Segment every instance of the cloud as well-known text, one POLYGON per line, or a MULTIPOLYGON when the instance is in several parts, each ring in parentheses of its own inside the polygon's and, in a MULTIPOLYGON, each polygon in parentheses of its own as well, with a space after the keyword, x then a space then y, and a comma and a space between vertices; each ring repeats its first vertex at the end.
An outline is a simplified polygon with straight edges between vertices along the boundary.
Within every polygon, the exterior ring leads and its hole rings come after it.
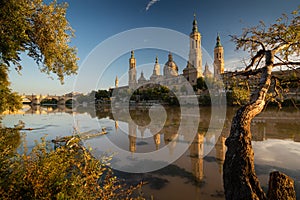
POLYGON ((148 11, 152 5, 161 0, 151 0, 147 5, 145 10, 148 11))

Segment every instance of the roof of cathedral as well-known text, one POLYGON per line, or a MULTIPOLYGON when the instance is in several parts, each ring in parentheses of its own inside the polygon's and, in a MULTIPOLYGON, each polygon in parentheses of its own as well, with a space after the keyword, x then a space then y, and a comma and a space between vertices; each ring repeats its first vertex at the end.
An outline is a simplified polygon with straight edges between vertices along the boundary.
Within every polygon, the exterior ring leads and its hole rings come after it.
POLYGON ((209 69, 209 67, 207 63, 205 65, 205 69, 203 73, 203 74, 205 77, 213 75, 212 74, 212 73, 209 69))
POLYGON ((169 53, 168 58, 168 60, 165 64, 165 68, 168 67, 172 69, 172 70, 176 70, 178 73, 178 68, 177 64, 173 61, 173 58, 171 53, 169 53))
POLYGON ((197 70, 188 60, 187 62, 187 66, 183 69, 183 73, 188 73, 197 72, 197 70))
POLYGON ((146 81, 146 77, 145 79, 144 74, 142 70, 140 78, 139 77, 138 82, 145 81, 146 81))

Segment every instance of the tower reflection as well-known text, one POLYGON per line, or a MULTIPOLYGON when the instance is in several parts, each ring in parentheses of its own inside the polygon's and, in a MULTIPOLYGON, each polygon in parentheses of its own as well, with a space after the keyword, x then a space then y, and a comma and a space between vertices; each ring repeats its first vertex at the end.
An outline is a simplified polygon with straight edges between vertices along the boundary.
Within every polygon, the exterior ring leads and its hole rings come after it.
POLYGON ((204 139, 204 135, 200 133, 198 133, 195 137, 189 148, 191 161, 191 166, 192 172, 197 181, 199 181, 203 180, 204 175, 203 168, 203 163, 204 143, 203 145, 204 139))

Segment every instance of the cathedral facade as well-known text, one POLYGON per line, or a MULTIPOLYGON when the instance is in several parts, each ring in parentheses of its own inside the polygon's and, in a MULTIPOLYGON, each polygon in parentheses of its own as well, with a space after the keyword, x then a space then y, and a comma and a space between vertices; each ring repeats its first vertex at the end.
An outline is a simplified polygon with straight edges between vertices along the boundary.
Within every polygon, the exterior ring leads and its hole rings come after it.
MULTIPOLYGON (((202 64, 201 36, 201 35, 198 29, 196 17, 194 14, 194 19, 192 25, 192 31, 190 34, 189 55, 189 59, 186 66, 183 70, 182 74, 179 74, 178 67, 174 60, 171 51, 168 56, 168 59, 163 68, 163 74, 160 74, 160 66, 158 61, 158 57, 155 58, 155 62, 152 74, 149 79, 145 79, 143 71, 137 80, 136 59, 134 55, 134 51, 131 51, 131 56, 129 60, 128 83, 128 88, 134 88, 139 87, 146 84, 159 84, 168 86, 172 86, 172 88, 180 89, 182 86, 182 84, 187 82, 193 86, 197 84, 197 79, 201 77, 212 77, 219 78, 222 73, 224 73, 224 50, 220 40, 220 36, 218 35, 216 40, 216 44, 214 50, 214 73, 210 72, 207 62, 205 66, 204 72, 202 72, 203 65, 202 64)), ((118 81, 116 77, 116 89, 118 81)))

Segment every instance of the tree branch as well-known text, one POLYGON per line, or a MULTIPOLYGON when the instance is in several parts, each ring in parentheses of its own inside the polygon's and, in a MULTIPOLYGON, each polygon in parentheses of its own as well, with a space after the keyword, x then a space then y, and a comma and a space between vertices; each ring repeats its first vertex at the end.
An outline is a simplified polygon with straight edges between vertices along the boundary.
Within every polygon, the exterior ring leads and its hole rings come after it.
POLYGON ((249 39, 241 39, 243 38, 239 39, 241 42, 250 42, 255 43, 260 45, 263 51, 264 50, 265 52, 265 48, 266 49, 264 44, 261 42, 257 40, 249 39))
POLYGON ((231 76, 233 77, 234 76, 245 76, 256 75, 262 72, 262 68, 257 68, 259 69, 244 71, 236 72, 232 72, 231 76))
POLYGON ((284 44, 280 44, 271 51, 275 53, 274 54, 281 50, 290 46, 292 44, 290 43, 286 43, 284 44))
POLYGON ((258 65, 264 55, 265 50, 262 50, 258 51, 256 55, 251 59, 251 63, 246 67, 245 71, 247 71, 254 65, 257 60, 259 60, 258 64, 256 65, 258 65))
MULTIPOLYGON (((286 62, 283 61, 282 63, 276 63, 272 66, 276 67, 275 66, 289 65, 299 65, 300 67, 300 62, 294 62, 290 61, 286 62)), ((277 55, 276 58, 278 58, 277 55)))

